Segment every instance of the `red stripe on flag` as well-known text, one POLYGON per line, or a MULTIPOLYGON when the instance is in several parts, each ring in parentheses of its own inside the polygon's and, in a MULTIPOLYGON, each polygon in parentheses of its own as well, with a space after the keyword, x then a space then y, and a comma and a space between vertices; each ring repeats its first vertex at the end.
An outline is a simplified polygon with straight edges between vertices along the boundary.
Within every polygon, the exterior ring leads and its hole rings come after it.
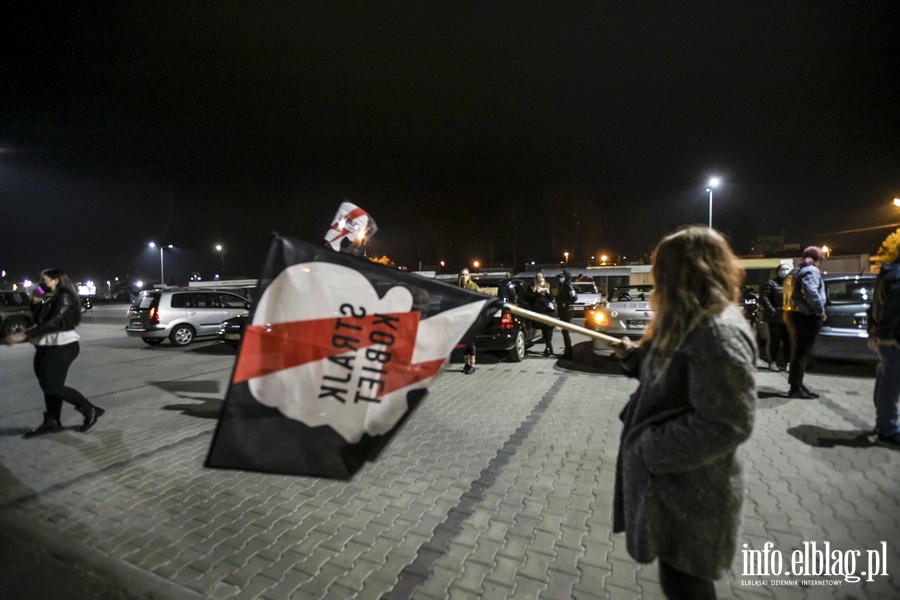
POLYGON ((265 325, 251 325, 246 328, 232 382, 236 383, 335 356, 356 353, 355 360, 366 361, 366 366, 375 366, 386 371, 382 378, 384 385, 378 396, 382 396, 433 376, 442 366, 444 359, 415 364, 411 363, 421 313, 417 311, 384 315, 368 315, 362 318, 346 317, 278 323, 265 325))

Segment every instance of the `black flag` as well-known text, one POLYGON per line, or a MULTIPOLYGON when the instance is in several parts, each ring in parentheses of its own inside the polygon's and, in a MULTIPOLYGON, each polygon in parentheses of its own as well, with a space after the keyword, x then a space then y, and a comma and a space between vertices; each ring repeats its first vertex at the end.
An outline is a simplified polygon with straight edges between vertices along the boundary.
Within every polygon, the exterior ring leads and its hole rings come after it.
POLYGON ((278 236, 274 237, 259 284, 258 299, 246 329, 206 466, 348 479, 367 459, 372 461, 422 399, 454 347, 486 327, 500 300, 322 247, 278 236))

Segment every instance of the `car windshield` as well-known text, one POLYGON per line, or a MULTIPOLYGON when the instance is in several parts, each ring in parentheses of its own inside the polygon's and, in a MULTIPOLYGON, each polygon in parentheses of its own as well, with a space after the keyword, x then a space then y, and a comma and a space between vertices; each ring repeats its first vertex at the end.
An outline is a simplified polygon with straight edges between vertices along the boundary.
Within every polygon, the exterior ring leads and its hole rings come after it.
POLYGON ((597 290, 596 285, 592 282, 574 282, 573 285, 577 293, 586 294, 597 294, 597 290))
POLYGON ((610 296, 610 301, 613 302, 638 301, 648 301, 652 293, 652 286, 627 286, 625 287, 616 288, 610 296))
POLYGON ((825 281, 827 305, 842 305, 865 304, 870 303, 873 296, 875 279, 850 279, 846 280, 825 281))

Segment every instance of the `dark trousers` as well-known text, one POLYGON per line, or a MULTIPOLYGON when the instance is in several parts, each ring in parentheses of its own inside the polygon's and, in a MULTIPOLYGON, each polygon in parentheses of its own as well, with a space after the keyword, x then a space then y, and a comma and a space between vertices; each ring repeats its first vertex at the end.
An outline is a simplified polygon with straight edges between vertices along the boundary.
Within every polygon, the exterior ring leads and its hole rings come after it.
POLYGON ((821 324, 819 317, 790 311, 788 315, 787 323, 791 346, 791 352, 790 371, 788 380, 791 391, 796 391, 802 387, 808 357, 818 335, 821 324))
MULTIPOLYGON (((562 328, 562 335, 564 343, 564 351, 566 355, 572 355, 572 349, 571 336, 568 329, 562 328)), ((558 319, 569 324, 572 318, 572 312, 569 310, 561 310, 558 319)))
POLYGON ((35 375, 44 394, 47 416, 59 420, 62 407, 64 401, 73 405, 83 414, 92 404, 78 391, 65 385, 69 368, 80 352, 80 347, 78 342, 57 346, 37 346, 33 363, 35 375))
POLYGON ((546 345, 546 349, 552 352, 552 340, 554 328, 553 326, 541 325, 542 338, 542 342, 546 345))
POLYGON ((767 345, 767 362, 773 362, 780 368, 784 368, 790 360, 791 354, 791 347, 789 334, 787 325, 782 322, 768 322, 768 327, 769 335, 767 345))
POLYGON ((668 600, 713 600, 717 597, 713 581, 702 578, 677 570, 660 559, 659 568, 660 584, 664 594, 668 600))

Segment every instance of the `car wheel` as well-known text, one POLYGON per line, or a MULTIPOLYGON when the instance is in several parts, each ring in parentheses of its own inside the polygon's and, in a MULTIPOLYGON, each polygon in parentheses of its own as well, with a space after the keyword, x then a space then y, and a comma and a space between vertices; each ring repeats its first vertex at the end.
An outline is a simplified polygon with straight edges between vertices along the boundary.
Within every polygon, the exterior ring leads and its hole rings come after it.
POLYGON ((520 330, 517 333, 514 348, 508 351, 508 358, 514 362, 520 362, 524 359, 526 352, 526 344, 524 332, 520 330))
POLYGON ((189 345, 193 340, 195 336, 195 333, 192 327, 188 325, 177 325, 170 335, 170 340, 174 346, 182 347, 189 345))
POLYGON ((11 334, 24 333, 27 327, 27 320, 14 318, 4 321, 0 330, 0 336, 4 337, 11 334))
POLYGON ((154 346, 161 344, 164 340, 164 338, 153 338, 143 337, 142 339, 145 343, 149 345, 154 346))

